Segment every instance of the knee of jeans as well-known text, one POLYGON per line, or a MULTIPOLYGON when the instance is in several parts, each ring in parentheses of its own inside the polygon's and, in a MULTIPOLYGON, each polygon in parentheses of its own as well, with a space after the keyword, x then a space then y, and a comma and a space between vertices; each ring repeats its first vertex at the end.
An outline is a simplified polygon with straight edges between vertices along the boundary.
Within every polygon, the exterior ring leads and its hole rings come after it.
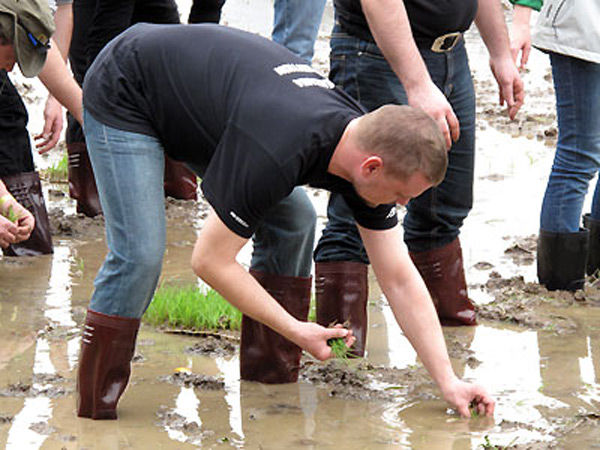
POLYGON ((132 264, 134 268, 133 270, 141 276, 146 276, 150 277, 160 273, 162 266, 163 258, 165 249, 165 245, 159 240, 157 240, 152 243, 149 243, 138 249, 130 257, 130 264, 132 264))

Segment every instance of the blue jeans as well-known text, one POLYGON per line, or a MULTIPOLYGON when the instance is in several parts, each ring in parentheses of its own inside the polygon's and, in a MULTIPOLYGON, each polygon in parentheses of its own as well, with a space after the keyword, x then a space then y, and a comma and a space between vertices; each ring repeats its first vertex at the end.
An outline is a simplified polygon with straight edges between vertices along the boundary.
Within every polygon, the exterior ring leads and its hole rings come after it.
MULTIPOLYGON (((164 174, 164 151, 160 141, 151 136, 119 130, 100 123, 89 112, 84 111, 85 134, 105 218, 106 236, 109 252, 95 280, 95 287, 90 306, 92 310, 106 314, 140 319, 147 308, 153 296, 160 275, 166 242, 166 227, 163 180, 164 174)), ((255 233, 252 268, 279 275, 306 277, 310 276, 316 217, 313 206, 302 188, 297 188, 267 214, 255 233)), ((191 168, 201 167, 192 161, 191 168)))
MULTIPOLYGON (((546 231, 564 233, 579 232, 583 204, 590 181, 598 172, 600 165, 600 65, 556 53, 550 53, 550 57, 556 97, 557 118, 559 132, 555 156, 542 205, 540 228, 546 231)), ((600 186, 597 182, 594 194, 591 217, 600 221, 600 186)))
MULTIPOLYGON (((448 170, 442 183, 409 202, 403 222, 405 241, 410 251, 417 252, 438 248, 450 243, 458 236, 463 222, 472 208, 475 147, 475 95, 466 51, 462 40, 454 49, 446 53, 436 53, 427 48, 419 49, 433 81, 446 96, 460 122, 460 139, 454 143, 449 153, 448 170)), ((330 77, 334 83, 363 104, 369 111, 388 103, 407 104, 406 94, 400 82, 376 45, 346 34, 336 24, 331 37, 331 68, 330 77)), ((332 193, 328 207, 328 222, 315 252, 315 261, 351 261, 369 263, 350 210, 343 199, 337 194, 332 193)))
POLYGON ((317 36, 325 6, 326 0, 275 0, 274 5, 274 24, 272 32, 272 39, 279 44, 284 46, 311 65, 314 52, 314 46, 317 36))

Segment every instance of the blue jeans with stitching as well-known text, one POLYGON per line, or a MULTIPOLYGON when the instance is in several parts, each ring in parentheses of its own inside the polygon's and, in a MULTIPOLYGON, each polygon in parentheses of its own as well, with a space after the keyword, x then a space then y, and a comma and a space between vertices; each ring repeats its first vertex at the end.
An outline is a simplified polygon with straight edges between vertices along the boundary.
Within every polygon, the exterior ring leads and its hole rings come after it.
MULTIPOLYGON (((409 202, 403 222, 404 238, 410 251, 417 252, 438 248, 450 243, 458 236, 463 222, 472 208, 475 147, 475 95, 466 51, 462 39, 454 49, 445 53, 436 53, 426 48, 419 48, 432 79, 447 98, 460 122, 460 139, 454 143, 449 153, 449 164, 445 178, 439 186, 430 189, 409 202)), ((331 37, 331 68, 330 77, 334 83, 363 104, 369 111, 388 103, 407 104, 407 99, 404 89, 376 44, 348 35, 336 24, 331 37)), ((328 209, 328 223, 315 251, 315 262, 340 261, 369 262, 350 210, 340 195, 331 194, 328 209)))
MULTIPOLYGON (((555 156, 542 205, 540 226, 542 230, 560 233, 573 233, 579 231, 583 205, 590 182, 600 169, 600 85, 600 64, 594 63, 555 53, 550 53, 550 58, 555 89, 558 127, 559 131, 555 156)), ((591 214, 593 219, 600 220, 600 184, 596 183, 591 214)))

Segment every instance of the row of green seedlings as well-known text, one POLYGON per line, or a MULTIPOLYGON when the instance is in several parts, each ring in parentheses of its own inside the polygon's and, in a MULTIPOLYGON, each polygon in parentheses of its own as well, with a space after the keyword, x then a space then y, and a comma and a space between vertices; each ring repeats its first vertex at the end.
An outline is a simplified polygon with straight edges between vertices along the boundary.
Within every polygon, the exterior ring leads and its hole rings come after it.
MULTIPOLYGON (((162 284, 157 290, 151 303, 143 318, 144 322, 156 327, 167 327, 185 330, 200 331, 241 330, 242 316, 240 311, 228 302, 217 292, 211 289, 204 291, 195 285, 180 285, 162 284)), ((342 338, 327 340, 336 359, 346 360, 355 357, 342 338)), ((308 321, 316 322, 315 303, 311 300, 308 321)))

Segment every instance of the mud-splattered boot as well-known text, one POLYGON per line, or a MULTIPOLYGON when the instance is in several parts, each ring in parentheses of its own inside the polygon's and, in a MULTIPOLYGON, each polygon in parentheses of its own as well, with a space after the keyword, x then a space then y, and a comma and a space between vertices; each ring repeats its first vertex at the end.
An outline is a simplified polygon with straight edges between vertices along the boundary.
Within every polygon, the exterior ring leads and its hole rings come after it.
POLYGON ((586 265, 590 232, 586 229, 581 229, 577 233, 557 233, 540 230, 538 239, 537 256, 537 271, 539 282, 549 290, 562 290, 575 291, 584 287, 586 265))
POLYGON ((586 274, 591 275, 600 276, 598 270, 600 267, 600 220, 593 219, 590 214, 585 214, 583 217, 583 224, 585 228, 589 230, 589 241, 586 274))
POLYGON ((95 419, 117 419, 116 411, 117 404, 128 383, 131 371, 131 361, 134 355, 135 344, 141 320, 103 314, 88 309, 82 336, 81 352, 78 369, 77 386, 78 397, 77 404, 77 416, 95 419))
POLYGON ((102 209, 100 203, 94 175, 86 145, 84 142, 72 142, 67 144, 68 162, 69 194, 72 199, 76 200, 77 204, 76 209, 78 213, 82 213, 89 217, 94 217, 102 213, 102 209))
POLYGON ((330 262, 317 262, 315 268, 315 287, 317 324, 327 327, 333 324, 343 324, 352 330, 356 340, 350 350, 353 355, 363 357, 365 352, 368 324, 367 308, 368 290, 368 266, 364 263, 344 261, 334 261, 330 262))
POLYGON ((165 163, 164 186, 165 195, 176 199, 187 200, 197 200, 197 175, 189 169, 186 165, 182 163, 165 156, 165 163))
POLYGON ((48 215, 42 191, 41 182, 37 172, 26 172, 2 177, 4 183, 11 194, 19 203, 32 213, 35 219, 35 227, 29 239, 19 243, 10 245, 2 251, 7 256, 34 256, 53 253, 53 248, 48 215))
POLYGON ((463 264, 462 251, 459 239, 457 238, 448 244, 439 248, 418 252, 410 252, 410 257, 420 273, 427 287, 435 305, 441 324, 447 326, 469 326, 476 325, 476 315, 474 306, 468 296, 463 264))
MULTIPOLYGON (((240 355, 240 365, 241 379, 246 380, 272 384, 297 382, 302 349, 265 325, 244 315, 242 322, 242 331, 240 355)), ((296 319, 306 321, 308 314, 312 278, 296 277, 275 275, 251 269, 250 273, 281 306, 296 319)))

